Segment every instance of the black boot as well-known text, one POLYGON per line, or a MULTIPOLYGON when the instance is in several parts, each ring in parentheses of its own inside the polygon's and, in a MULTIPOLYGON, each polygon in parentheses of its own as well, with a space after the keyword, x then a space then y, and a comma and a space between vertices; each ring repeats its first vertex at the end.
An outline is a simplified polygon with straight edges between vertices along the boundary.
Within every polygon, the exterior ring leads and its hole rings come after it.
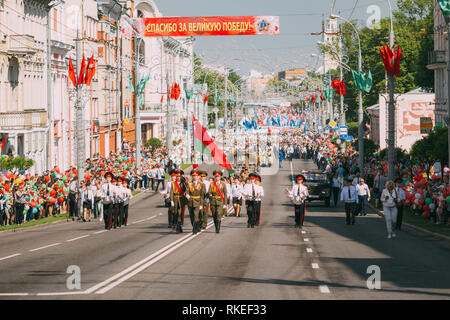
POLYGON ((218 224, 218 229, 217 233, 220 233, 221 223, 221 221, 219 221, 218 224))
POLYGON ((198 232, 198 222, 194 222, 193 227, 193 234, 197 234, 198 232))

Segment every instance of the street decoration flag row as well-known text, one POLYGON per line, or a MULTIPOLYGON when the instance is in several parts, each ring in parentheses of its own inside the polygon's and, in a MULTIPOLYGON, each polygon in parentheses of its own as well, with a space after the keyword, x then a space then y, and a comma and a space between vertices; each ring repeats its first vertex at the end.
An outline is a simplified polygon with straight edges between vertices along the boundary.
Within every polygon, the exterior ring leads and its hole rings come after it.
POLYGON ((367 92, 365 93, 369 93, 372 87, 373 80, 372 77, 370 69, 367 74, 362 71, 359 73, 351 69, 354 78, 356 87, 361 90, 367 92))
POLYGON ((128 18, 121 22, 122 32, 125 36, 132 37, 142 36, 147 37, 177 37, 200 36, 226 36, 249 35, 274 35, 279 33, 279 16, 213 16, 211 17, 169 17, 147 18, 128 18))
POLYGON ((337 79, 336 79, 332 81, 332 87, 335 88, 339 95, 341 96, 346 94, 345 87, 345 85, 344 80, 341 81, 337 79))
POLYGON ((402 54, 401 49, 399 44, 398 49, 399 50, 393 50, 388 46, 383 44, 383 48, 379 47, 380 52, 382 56, 384 65, 385 65, 385 69, 387 73, 390 77, 394 77, 394 75, 399 78, 400 66, 400 61, 402 54), (394 60, 393 62, 391 61, 394 60))
POLYGON ((193 119, 194 133, 194 137, 195 141, 194 146, 197 151, 201 152, 206 155, 211 156, 215 162, 222 167, 228 170, 231 175, 234 171, 232 167, 228 162, 224 153, 221 149, 217 147, 213 140, 209 135, 206 130, 196 118, 192 113, 193 119))
POLYGON ((93 56, 93 54, 89 60, 87 66, 86 63, 84 54, 82 60, 81 65, 80 72, 77 80, 75 73, 75 71, 71 58, 69 58, 69 78, 74 86, 75 87, 76 87, 83 84, 90 85, 93 77, 95 73, 95 64, 93 56))

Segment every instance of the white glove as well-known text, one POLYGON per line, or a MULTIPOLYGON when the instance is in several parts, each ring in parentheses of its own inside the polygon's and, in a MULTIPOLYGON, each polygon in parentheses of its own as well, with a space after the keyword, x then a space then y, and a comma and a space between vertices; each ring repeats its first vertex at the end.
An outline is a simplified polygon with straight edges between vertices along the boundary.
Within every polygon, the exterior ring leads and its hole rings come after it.
POLYGON ((190 197, 189 193, 188 195, 187 193, 186 198, 189 199, 190 197))
POLYGON ((200 205, 199 210, 202 210, 203 208, 203 206, 201 206, 200 205))
POLYGON ((227 207, 227 205, 223 205, 223 208, 226 209, 227 207))
POLYGON ((172 200, 171 202, 171 206, 173 207, 174 206, 174 202, 172 200))

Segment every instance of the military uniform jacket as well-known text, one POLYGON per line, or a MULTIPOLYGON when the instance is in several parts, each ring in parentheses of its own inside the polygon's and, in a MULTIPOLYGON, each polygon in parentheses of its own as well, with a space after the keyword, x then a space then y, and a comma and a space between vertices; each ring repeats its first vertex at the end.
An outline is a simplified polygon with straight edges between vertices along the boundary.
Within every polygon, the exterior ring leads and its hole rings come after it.
POLYGON ((208 193, 211 199, 211 205, 217 205, 221 204, 224 205, 228 204, 228 200, 227 189, 226 184, 221 182, 217 183, 214 182, 210 184, 209 192, 208 193), (220 191, 222 195, 222 198, 219 193, 215 186, 215 184, 216 184, 220 191), (222 199, 223 196, 223 201, 222 199))
POLYGON ((196 184, 194 181, 189 181, 187 187, 186 194, 190 195, 189 196, 188 202, 188 206, 193 207, 205 206, 204 205, 206 191, 206 188, 204 184, 200 181, 199 180, 196 184))
POLYGON ((171 182, 170 195, 170 200, 174 202, 178 200, 183 201, 181 202, 185 201, 186 190, 186 186, 185 183, 182 182, 178 183, 178 187, 179 186, 182 193, 180 194, 179 190, 176 185, 176 181, 172 181, 174 182, 171 182))

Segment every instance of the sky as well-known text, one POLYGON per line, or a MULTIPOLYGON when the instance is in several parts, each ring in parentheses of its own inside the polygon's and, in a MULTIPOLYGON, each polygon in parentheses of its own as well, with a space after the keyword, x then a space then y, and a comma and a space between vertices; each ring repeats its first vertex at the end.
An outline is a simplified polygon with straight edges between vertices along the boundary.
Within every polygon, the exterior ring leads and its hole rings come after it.
MULTIPOLYGON (((280 17, 280 31, 278 35, 243 36, 211 36, 196 37, 194 44, 194 50, 201 58, 204 63, 223 65, 236 69, 239 74, 246 75, 252 69, 266 74, 296 67, 305 67, 309 69, 317 69, 323 61, 310 55, 317 52, 317 41, 322 40, 321 36, 310 34, 320 32, 322 28, 322 16, 329 17, 332 3, 334 2, 334 13, 346 18, 357 19, 359 28, 365 26, 370 17, 379 10, 381 18, 389 16, 388 0, 233 0, 154 0, 163 16, 182 16, 186 17, 197 16, 235 16, 272 15, 280 17)), ((390 0, 395 10, 397 0, 390 0)))

